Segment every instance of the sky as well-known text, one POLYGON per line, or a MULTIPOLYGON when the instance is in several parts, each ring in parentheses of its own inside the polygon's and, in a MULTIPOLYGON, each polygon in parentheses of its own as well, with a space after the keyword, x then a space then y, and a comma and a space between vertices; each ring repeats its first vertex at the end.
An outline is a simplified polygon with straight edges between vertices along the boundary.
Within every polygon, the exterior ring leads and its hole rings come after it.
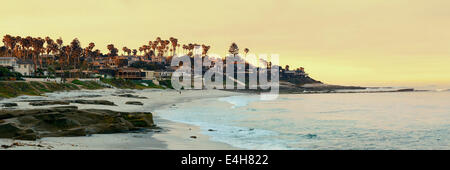
POLYGON ((87 46, 89 42, 96 42, 96 48, 106 52, 106 44, 113 44, 120 49, 124 46, 132 49, 140 47, 159 36, 164 39, 174 37, 178 38, 181 44, 186 43, 208 44, 212 46, 210 52, 224 56, 231 42, 236 42, 241 49, 249 48, 251 53, 259 54, 268 53, 279 54, 281 66, 289 64, 291 68, 296 67, 304 67, 311 77, 329 84, 372 86, 450 86, 450 4, 449 0, 282 0, 158 0, 79 0, 75 1, 63 0, 0 0, 0 35, 10 34, 16 36, 62 37, 67 44, 75 37, 79 38, 83 46, 87 46))

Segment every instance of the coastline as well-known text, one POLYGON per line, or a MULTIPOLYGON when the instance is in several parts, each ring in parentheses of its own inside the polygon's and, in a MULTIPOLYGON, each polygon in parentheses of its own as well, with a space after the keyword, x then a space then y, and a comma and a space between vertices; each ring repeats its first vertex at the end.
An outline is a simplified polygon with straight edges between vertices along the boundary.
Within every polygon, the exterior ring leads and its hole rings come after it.
POLYGON ((149 132, 123 133, 111 134, 93 134, 92 136, 80 137, 50 137, 41 139, 34 141, 27 141, 7 139, 0 139, 0 145, 9 146, 13 146, 5 149, 39 149, 49 149, 64 150, 69 149, 80 150, 103 149, 121 150, 122 149, 215 149, 239 149, 224 143, 209 140, 208 136, 202 134, 200 128, 193 125, 175 122, 163 119, 157 115, 165 113, 156 113, 153 111, 173 106, 173 105, 191 101, 200 98, 214 98, 238 95, 237 93, 228 92, 224 92, 216 90, 193 91, 183 91, 180 95, 179 91, 171 90, 147 89, 143 90, 104 89, 98 90, 81 90, 65 92, 46 93, 45 96, 22 96, 5 100, 1 102, 14 102, 18 103, 18 108, 23 109, 54 107, 59 105, 45 106, 31 106, 23 99, 31 99, 35 100, 44 99, 63 99, 78 98, 83 95, 100 96, 94 97, 90 97, 89 99, 113 101, 117 106, 105 106, 71 103, 70 106, 77 106, 81 109, 98 109, 99 107, 110 110, 131 112, 148 111, 152 112, 154 116, 154 122, 161 129, 156 129, 149 132), (113 94, 128 93, 149 98, 147 99, 132 99, 120 97, 113 94), (130 100, 143 102, 145 106, 136 106, 126 105, 125 102, 130 100))
MULTIPOLYGON (((225 150, 244 149, 247 147, 228 142, 221 139, 217 140, 215 133, 226 133, 221 129, 214 126, 222 124, 221 123, 207 124, 197 124, 195 120, 186 122, 179 119, 166 116, 174 109, 182 109, 186 107, 203 108, 205 102, 219 98, 245 96, 257 94, 245 92, 220 90, 187 90, 179 91, 167 89, 147 89, 141 90, 119 89, 99 89, 95 90, 78 90, 48 93, 41 96, 20 96, 15 98, 3 99, 1 103, 8 102, 14 102, 18 104, 17 109, 40 109, 58 106, 66 106, 68 105, 32 106, 28 103, 31 101, 48 100, 71 100, 75 99, 98 100, 107 100, 116 104, 115 106, 73 103, 70 103, 69 106, 76 106, 81 109, 106 109, 115 111, 130 112, 152 112, 155 124, 160 128, 151 130, 144 132, 138 132, 107 134, 94 134, 90 136, 74 137, 49 137, 40 139, 36 141, 27 141, 7 139, 0 139, 0 149, 39 150, 96 150, 100 149, 113 150, 133 150, 138 149, 161 150, 169 150, 173 149, 186 150, 201 150, 212 149, 225 150), (130 101, 135 101, 142 102, 144 106, 130 105, 125 104, 130 101), (209 131, 210 128, 215 131, 209 131)), ((226 102, 219 105, 215 104, 209 105, 205 108, 211 107, 224 109, 232 106, 234 103, 226 102)), ((251 126, 247 126, 251 133, 255 132, 264 128, 254 128, 251 126)), ((245 127, 237 129, 240 133, 247 133, 245 127)), ((190 110, 185 113, 195 114, 199 112, 190 110)), ((386 90, 396 90, 391 88, 386 88, 386 90)))

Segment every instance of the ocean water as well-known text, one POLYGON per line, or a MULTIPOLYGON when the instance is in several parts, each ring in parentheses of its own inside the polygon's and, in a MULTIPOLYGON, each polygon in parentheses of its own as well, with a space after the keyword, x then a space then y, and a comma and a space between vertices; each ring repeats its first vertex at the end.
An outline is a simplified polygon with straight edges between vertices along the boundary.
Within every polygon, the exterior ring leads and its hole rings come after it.
POLYGON ((200 99, 185 103, 176 104, 169 108, 156 111, 157 115, 165 119, 199 126, 204 134, 209 135, 211 140, 227 143, 233 146, 245 149, 361 149, 450 149, 450 91, 438 91, 425 92, 379 93, 323 94, 302 94, 280 95, 277 100, 269 101, 261 101, 258 95, 243 95, 220 98, 200 99))

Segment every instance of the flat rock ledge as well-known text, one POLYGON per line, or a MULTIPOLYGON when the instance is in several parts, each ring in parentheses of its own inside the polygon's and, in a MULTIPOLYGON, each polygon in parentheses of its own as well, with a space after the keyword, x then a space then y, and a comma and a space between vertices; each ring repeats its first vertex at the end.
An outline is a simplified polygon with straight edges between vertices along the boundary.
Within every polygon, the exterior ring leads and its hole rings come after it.
POLYGON ((131 105, 145 105, 141 102, 137 101, 128 101, 124 104, 131 105))
POLYGON ((123 94, 117 95, 113 94, 113 96, 125 97, 128 98, 143 99, 147 99, 149 98, 145 97, 129 94, 123 94))
POLYGON ((105 100, 83 100, 80 99, 76 100, 24 100, 25 102, 29 102, 30 105, 34 106, 38 106, 57 105, 68 105, 71 103, 86 104, 97 105, 101 105, 116 106, 114 102, 109 101, 105 100))
POLYGON ((1 105, 0 103, 1 107, 15 107, 19 105, 16 103, 1 103, 1 105))
POLYGON ((156 127, 153 121, 152 113, 148 112, 120 112, 108 110, 96 109, 79 109, 75 106, 60 106, 62 107, 57 107, 42 109, 18 110, 0 110, 0 138, 5 138, 23 140, 36 140, 45 137, 63 137, 86 136, 92 134, 100 134, 123 133, 152 129, 156 128, 156 127))

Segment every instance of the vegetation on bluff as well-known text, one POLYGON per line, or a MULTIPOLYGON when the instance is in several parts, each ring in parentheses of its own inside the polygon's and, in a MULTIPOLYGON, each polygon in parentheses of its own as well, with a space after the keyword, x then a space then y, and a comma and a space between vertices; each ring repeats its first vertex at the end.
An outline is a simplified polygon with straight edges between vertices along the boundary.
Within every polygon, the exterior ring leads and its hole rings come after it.
POLYGON ((21 74, 17 72, 13 72, 8 69, 8 68, 0 66, 0 81, 18 80, 22 80, 22 74, 21 74))
MULTIPOLYGON (((24 81, 0 81, 0 98, 11 98, 23 95, 27 95, 36 96, 51 92, 62 91, 76 90, 85 89, 92 90, 106 88, 103 84, 93 81, 82 81, 77 79, 69 83, 44 82, 32 81, 28 82, 24 81)), ((164 82, 161 84, 167 87, 165 87, 155 84, 151 81, 141 80, 132 81, 134 80, 114 79, 101 79, 102 83, 108 84, 116 88, 125 89, 141 89, 156 88, 160 89, 171 88, 170 82, 164 82)))
POLYGON ((0 82, 0 97, 3 98, 9 98, 16 97, 22 95, 40 95, 44 93, 69 90, 79 90, 80 88, 73 84, 69 83, 44 82, 32 82, 10 81, 2 81, 4 82, 0 82))
POLYGON ((80 86, 84 89, 91 89, 89 90, 101 89, 105 87, 103 86, 98 83, 94 81, 81 81, 77 79, 75 80, 74 80, 70 83, 75 84, 80 86))
POLYGON ((101 79, 102 82, 110 85, 117 88, 122 89, 140 89, 140 90, 149 88, 153 88, 164 89, 164 88, 165 87, 154 84, 152 81, 146 80, 130 80, 111 78, 113 79, 101 79), (147 85, 144 85, 145 84, 147 85))

